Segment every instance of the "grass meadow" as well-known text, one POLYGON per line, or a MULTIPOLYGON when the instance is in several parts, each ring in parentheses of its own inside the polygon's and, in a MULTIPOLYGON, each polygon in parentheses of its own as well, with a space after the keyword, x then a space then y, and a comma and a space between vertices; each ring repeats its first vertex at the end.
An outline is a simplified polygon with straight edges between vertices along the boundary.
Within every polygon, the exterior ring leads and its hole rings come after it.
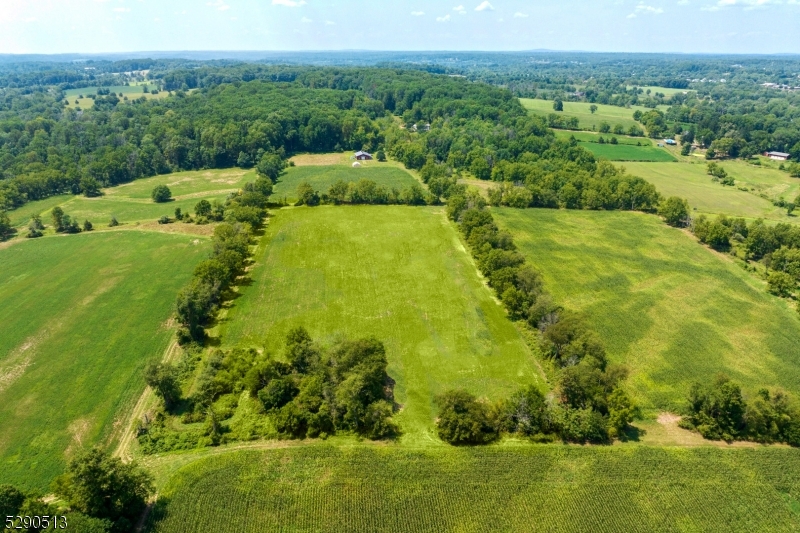
POLYGON ((149 361, 161 359, 173 332, 167 325, 177 292, 190 278, 195 264, 205 256, 209 248, 195 236, 133 231, 111 231, 22 241, 0 250, 0 418, 3 430, 0 434, 0 482, 44 490, 53 478, 62 472, 66 460, 79 448, 107 441, 144 388, 142 370, 149 361))
POLYGON ((624 212, 590 212, 531 209, 492 209, 498 224, 511 232, 522 253, 542 272, 546 286, 559 304, 583 314, 604 341, 612 361, 626 364, 632 370, 627 386, 644 409, 678 410, 693 381, 710 381, 716 373, 723 372, 742 384, 745 393, 752 396, 762 387, 782 387, 800 399, 800 319, 791 305, 766 293, 765 286, 726 257, 698 244, 692 236, 662 223, 656 216, 624 212))
POLYGON ((783 222, 796 222, 799 218, 787 216, 786 209, 775 207, 771 201, 783 197, 790 202, 800 193, 800 180, 776 169, 762 168, 740 161, 724 161, 719 164, 737 181, 735 186, 724 186, 712 180, 711 176, 707 175, 705 160, 694 163, 685 162, 677 163, 626 163, 625 166, 631 174, 641 177, 651 182, 664 196, 679 196, 688 200, 691 207, 700 213, 713 214, 723 214, 751 219, 762 218, 783 222))
MULTIPOLYGON (((593 115, 589 109, 592 104, 585 102, 563 102, 564 112, 558 112, 559 116, 579 118, 579 128, 587 130, 599 130, 601 122, 607 122, 612 128, 617 124, 622 125, 626 131, 633 125, 641 127, 633 118, 633 114, 637 109, 647 113, 647 108, 639 106, 633 106, 629 108, 600 104, 596 104, 598 109, 593 115)), ((521 98, 520 102, 529 112, 545 116, 554 112, 552 100, 531 99, 521 98)))
POLYGON ((454 227, 447 221, 442 208, 395 206, 326 206, 314 208, 288 208, 275 212, 257 251, 250 286, 241 288, 241 295, 213 333, 220 336, 224 347, 257 346, 281 354, 288 329, 303 324, 314 337, 330 343, 338 336, 375 336, 386 344, 389 363, 388 374, 396 381, 395 396, 402 409, 396 417, 404 433, 401 442, 422 445, 441 442, 434 435, 434 396, 449 388, 462 388, 494 400, 528 383, 544 384, 537 367, 537 356, 532 354, 498 302, 480 279, 469 255, 460 242, 454 227))
POLYGON ((602 137, 607 141, 612 137, 616 137, 620 145, 626 145, 650 147, 653 146, 652 140, 645 137, 634 137, 622 135, 606 134, 600 134, 595 132, 585 131, 559 130, 553 130, 556 138, 563 139, 569 139, 573 136, 578 142, 585 143, 597 143, 599 138, 602 137))
POLYGON ((800 528, 800 453, 784 448, 737 450, 630 447, 571 447, 542 445, 516 448, 495 447, 466 449, 451 448, 419 450, 357 446, 346 448, 321 445, 296 448, 228 453, 199 460, 180 469, 160 491, 148 532, 190 533, 203 531, 234 532, 468 532, 505 531, 570 532, 713 532, 794 532, 800 528))
MULTIPOLYGON (((109 91, 121 96, 120 99, 124 102, 123 98, 127 97, 130 101, 142 97, 149 99, 155 99, 167 97, 170 92, 164 91, 160 91, 155 95, 149 92, 144 94, 144 87, 147 86, 149 91, 157 88, 156 84, 148 83, 126 86, 114 86, 106 87, 109 91)), ((98 87, 86 87, 88 88, 70 89, 64 91, 65 99, 69 102, 69 107, 76 108, 87 109, 94 106, 94 100, 88 97, 88 95, 97 93, 98 87)))
POLYGON ((176 208, 181 208, 184 213, 193 213, 195 205, 202 199, 224 201, 228 194, 239 189, 247 182, 256 180, 255 170, 235 169, 195 171, 163 175, 138 180, 111 188, 103 189, 103 196, 92 198, 81 196, 63 195, 29 203, 9 213, 13 225, 21 229, 26 226, 32 214, 39 214, 46 225, 51 225, 50 213, 53 207, 60 206, 66 214, 76 218, 81 222, 88 219, 98 228, 106 226, 113 215, 122 224, 141 222, 153 222, 164 215, 173 217, 176 208), (173 194, 173 201, 159 204, 152 201, 150 196, 154 186, 162 184, 168 186, 173 194))
POLYGON ((672 162, 676 161, 674 157, 667 151, 659 147, 647 146, 638 146, 627 144, 617 144, 579 143, 582 147, 593 153, 596 157, 606 159, 610 161, 618 161, 622 162, 633 161, 672 162))
POLYGON ((285 199, 292 203, 297 200, 296 191, 298 186, 304 182, 308 182, 316 190, 322 193, 327 191, 331 185, 340 180, 348 182, 353 182, 363 179, 372 180, 388 189, 395 188, 402 190, 417 182, 415 178, 405 170, 390 163, 366 162, 359 168, 353 168, 350 162, 346 161, 342 164, 298 166, 288 168, 286 172, 280 176, 275 186, 273 197, 274 201, 285 199))

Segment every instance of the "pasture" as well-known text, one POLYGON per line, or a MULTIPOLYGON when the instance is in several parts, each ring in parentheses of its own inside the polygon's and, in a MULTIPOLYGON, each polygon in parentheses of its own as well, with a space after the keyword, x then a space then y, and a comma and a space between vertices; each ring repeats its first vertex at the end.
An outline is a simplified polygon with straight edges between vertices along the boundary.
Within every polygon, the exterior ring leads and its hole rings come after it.
POLYGON ((745 394, 751 397, 762 387, 781 387, 800 399, 800 318, 792 305, 766 293, 765 285, 728 259, 697 243, 691 235, 666 225, 656 216, 626 212, 591 212, 505 208, 491 209, 499 226, 510 231, 521 251, 542 274, 547 288, 558 303, 583 315, 605 343, 611 360, 628 366, 632 373, 626 385, 643 409, 679 410, 693 381, 709 381, 720 371, 742 384, 745 394))
POLYGON ((800 529, 800 452, 780 448, 744 450, 653 448, 644 446, 576 447, 537 445, 523 447, 455 448, 412 450, 384 447, 314 445, 281 449, 216 454, 184 466, 162 487, 147 530, 151 532, 189 533, 205 531, 232 532, 268 531, 371 532, 467 532, 506 531, 577 532, 677 532, 681 531, 790 532, 800 529))
POLYGON ((736 186, 724 186, 717 182, 712 181, 712 177, 707 174, 705 160, 694 163, 629 163, 625 166, 631 174, 642 177, 655 185, 664 196, 677 196, 687 199, 691 207, 700 213, 713 214, 723 214, 751 219, 762 218, 783 222, 797 222, 797 217, 788 217, 785 209, 774 206, 771 202, 783 196, 788 201, 792 201, 800 191, 800 180, 791 177, 786 173, 775 169, 758 167, 741 161, 724 161, 719 163, 736 181, 736 186))
POLYGON ((553 130, 556 138, 563 139, 569 139, 573 136, 578 142, 587 143, 597 143, 601 136, 607 141, 612 137, 616 137, 620 145, 627 145, 648 147, 653 146, 652 140, 645 137, 634 137, 622 135, 604 134, 600 134, 596 132, 563 130, 553 130))
MULTIPOLYGON (((560 116, 579 118, 579 128, 586 130, 599 130, 601 122, 607 122, 612 128, 617 124, 622 125, 626 131, 632 126, 643 127, 633 119, 633 113, 638 109, 644 113, 648 111, 646 107, 636 106, 628 108, 600 104, 596 104, 598 109, 593 115, 590 110, 591 103, 584 102, 568 102, 563 102, 564 111, 556 114, 560 116)), ((521 98, 520 102, 529 112, 545 116, 551 113, 555 113, 552 100, 531 99, 521 98)))
POLYGON ((173 217, 176 208, 181 208, 184 213, 194 213, 194 207, 201 199, 224 201, 228 194, 238 190, 247 182, 256 180, 255 170, 248 171, 234 168, 175 173, 136 180, 119 186, 103 189, 103 195, 95 198, 87 198, 83 196, 63 195, 29 203, 10 213, 13 226, 21 228, 27 224, 32 214, 39 214, 46 225, 50 225, 50 213, 53 207, 60 206, 64 212, 82 222, 88 219, 99 229, 107 225, 113 215, 122 224, 142 222, 153 222, 164 215, 173 217), (173 195, 173 201, 162 203, 154 203, 150 196, 154 186, 163 184, 169 187, 173 195))
POLYGON ((27 240, 0 250, 0 418, 3 429, 0 439, 0 482, 44 491, 55 476, 62 473, 66 460, 80 448, 109 441, 144 388, 143 369, 148 362, 161 359, 173 333, 168 322, 177 292, 190 278, 195 264, 208 253, 207 241, 191 236, 135 231, 110 231, 27 240))
MULTIPOLYGON (((170 93, 166 91, 161 91, 157 94, 153 94, 149 92, 157 88, 157 85, 153 83, 144 83, 135 85, 102 87, 114 93, 120 98, 121 102, 126 102, 125 98, 127 97, 129 101, 144 97, 147 99, 155 99, 167 97, 170 93), (148 87, 148 94, 144 92, 144 86, 148 87)), ((82 109, 87 109, 94 106, 94 100, 88 96, 97 94, 98 87, 85 87, 87 88, 69 89, 64 91, 65 99, 71 108, 79 107, 82 109)))
POLYGON ((596 157, 612 161, 618 161, 622 162, 633 161, 666 162, 675 162, 676 160, 669 152, 662 148, 651 146, 637 146, 629 144, 603 144, 583 142, 579 144, 587 150, 593 153, 596 157))
POLYGON ((494 401, 529 383, 544 385, 537 366, 537 356, 531 352, 490 291, 480 280, 475 266, 441 208, 397 206, 324 206, 315 208, 286 208, 275 212, 256 253, 251 282, 240 288, 240 296, 212 334, 221 338, 223 347, 246 346, 260 347, 281 355, 286 334, 291 327, 305 326, 314 338, 329 344, 340 334, 349 337, 374 336, 386 344, 389 363, 388 374, 396 381, 395 396, 402 409, 395 417, 403 430, 402 443, 442 445, 434 433, 434 396, 450 388, 464 388, 494 401))
POLYGON ((274 189, 273 201, 285 200, 292 203, 297 200, 296 193, 297 187, 304 182, 308 182, 313 188, 321 193, 327 192, 330 186, 340 180, 347 182, 353 182, 363 179, 369 179, 389 189, 394 188, 401 190, 419 182, 408 172, 392 163, 364 162, 360 168, 353 168, 350 161, 345 157, 342 163, 321 165, 314 164, 290 167, 279 177, 274 189))

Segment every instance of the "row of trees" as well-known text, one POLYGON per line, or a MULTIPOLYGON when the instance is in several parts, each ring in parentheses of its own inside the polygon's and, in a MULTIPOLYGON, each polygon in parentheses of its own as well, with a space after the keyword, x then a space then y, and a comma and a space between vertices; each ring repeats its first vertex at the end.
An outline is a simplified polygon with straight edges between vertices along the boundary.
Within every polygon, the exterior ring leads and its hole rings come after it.
POLYGON ((384 205, 390 204, 419 205, 433 204, 438 203, 438 198, 428 193, 419 185, 415 183, 404 189, 389 188, 367 179, 361 179, 356 182, 348 182, 340 180, 330 186, 327 192, 321 194, 307 182, 301 183, 297 189, 297 205, 315 206, 324 203, 337 205, 348 204, 361 204, 384 205))
POLYGON ((556 437, 575 442, 606 442, 623 434, 634 414, 633 404, 621 386, 628 373, 625 368, 608 364, 605 350, 602 343, 580 318, 556 305, 544 289, 540 275, 516 249, 510 234, 498 229, 482 198, 476 193, 450 195, 447 206, 448 217, 456 221, 481 271, 504 305, 511 319, 522 321, 530 328, 538 330, 543 354, 550 359, 557 374, 555 397, 546 402, 537 389, 522 390, 509 400, 493 406, 480 402, 463 391, 451 391, 440 398, 439 435, 446 441, 455 444, 477 444, 490 441, 503 432, 550 438, 556 437))
POLYGON ((60 500, 45 500, 40 494, 24 492, 10 485, 0 485, 0 514, 5 522, 8 517, 13 521, 12 527, 3 531, 22 530, 32 533, 51 529, 97 533, 133 533, 145 509, 147 500, 155 492, 151 476, 135 463, 124 463, 118 458, 113 458, 99 449, 95 448, 80 453, 69 462, 65 473, 54 480, 50 489, 60 500), (15 518, 24 516, 27 523, 15 518))
POLYGON ((205 422, 202 431, 178 432, 170 428, 165 416, 158 416, 140 429, 139 441, 146 454, 180 448, 220 444, 236 438, 224 421, 232 417, 242 392, 246 391, 262 407, 257 415, 268 417, 280 437, 289 439, 322 438, 343 432, 373 439, 389 438, 399 433, 392 419, 394 411, 393 384, 386 371, 388 365, 384 344, 374 338, 343 340, 326 349, 314 341, 304 328, 298 327, 288 331, 283 360, 251 350, 237 349, 226 352, 215 350, 208 358, 196 381, 193 395, 181 401, 179 374, 177 368, 162 364, 150 366, 147 374, 148 382, 163 401, 168 414, 183 409, 183 422, 205 422))
POLYGON ((800 409, 785 392, 761 389, 753 399, 746 401, 742 394, 741 387, 726 376, 720 374, 710 384, 694 383, 689 392, 685 415, 679 423, 681 427, 698 431, 706 439, 731 441, 746 440, 764 443, 785 443, 795 447, 800 446, 800 409))

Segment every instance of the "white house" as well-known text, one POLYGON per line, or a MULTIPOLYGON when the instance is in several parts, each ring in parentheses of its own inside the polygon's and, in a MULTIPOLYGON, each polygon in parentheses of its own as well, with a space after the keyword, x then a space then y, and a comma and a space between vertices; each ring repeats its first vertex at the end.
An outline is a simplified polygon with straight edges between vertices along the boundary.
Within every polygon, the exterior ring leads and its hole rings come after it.
POLYGON ((362 160, 373 160, 373 156, 370 154, 366 152, 362 151, 359 151, 355 153, 353 157, 357 160, 361 161, 362 160))

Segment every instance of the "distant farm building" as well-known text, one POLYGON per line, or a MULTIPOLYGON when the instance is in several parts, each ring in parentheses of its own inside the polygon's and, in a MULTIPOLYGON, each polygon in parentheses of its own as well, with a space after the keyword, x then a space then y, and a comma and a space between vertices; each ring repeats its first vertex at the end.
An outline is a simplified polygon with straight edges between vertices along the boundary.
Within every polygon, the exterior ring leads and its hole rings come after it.
POLYGON ((355 153, 354 158, 359 161, 368 160, 373 160, 373 156, 370 154, 366 152, 362 151, 359 151, 355 153))
POLYGON ((766 152, 762 155, 769 158, 774 160, 785 161, 789 159, 790 158, 790 154, 781 152, 766 152))
POLYGON ((665 139, 664 143, 665 142, 668 145, 675 145, 677 144, 675 140, 671 139, 665 139))

